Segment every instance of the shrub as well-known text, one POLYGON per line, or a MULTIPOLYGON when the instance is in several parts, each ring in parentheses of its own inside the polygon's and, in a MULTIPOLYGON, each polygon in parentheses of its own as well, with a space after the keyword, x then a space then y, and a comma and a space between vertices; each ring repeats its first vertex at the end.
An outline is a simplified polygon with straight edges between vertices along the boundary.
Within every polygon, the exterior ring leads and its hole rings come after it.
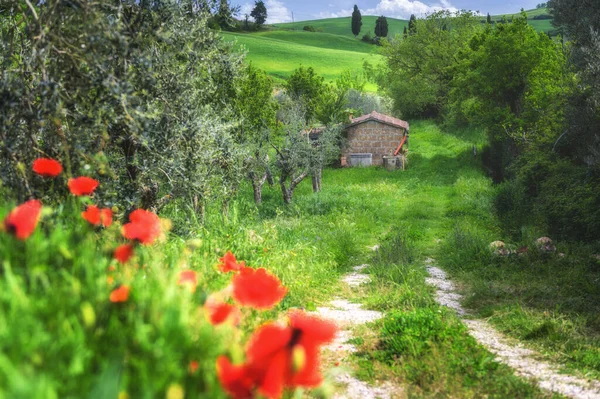
POLYGON ((316 31, 314 27, 311 25, 305 25, 303 28, 304 31, 314 32, 316 31))
POLYGON ((361 40, 368 43, 372 43, 374 41, 369 33, 366 33, 366 34, 362 36, 361 40))

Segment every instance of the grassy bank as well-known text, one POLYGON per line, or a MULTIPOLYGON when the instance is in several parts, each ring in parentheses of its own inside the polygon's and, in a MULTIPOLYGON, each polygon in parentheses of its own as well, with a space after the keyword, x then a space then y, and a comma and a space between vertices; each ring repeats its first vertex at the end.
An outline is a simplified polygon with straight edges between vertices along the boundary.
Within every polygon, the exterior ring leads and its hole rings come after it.
MULTIPOLYGON (((246 61, 253 63, 257 67, 264 70, 277 80, 281 81, 288 78, 294 70, 300 66, 311 67, 327 81, 331 82, 338 78, 343 71, 361 72, 364 60, 368 60, 372 63, 377 63, 383 58, 379 55, 369 53, 376 50, 376 47, 351 39, 322 33, 298 32, 285 32, 281 31, 252 34, 223 33, 224 39, 232 41, 236 40, 238 49, 247 51, 246 61)), ((376 92, 376 85, 369 83, 365 89, 376 92)))

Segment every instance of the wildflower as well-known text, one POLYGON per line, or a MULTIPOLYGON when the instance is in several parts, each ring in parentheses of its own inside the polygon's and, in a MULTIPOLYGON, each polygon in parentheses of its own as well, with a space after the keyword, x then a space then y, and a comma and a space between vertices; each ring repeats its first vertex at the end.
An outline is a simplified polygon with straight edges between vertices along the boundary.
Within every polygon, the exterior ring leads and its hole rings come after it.
POLYGON ((246 352, 247 361, 246 365, 247 371, 257 386, 260 393, 269 398, 277 398, 281 397, 284 387, 301 387, 310 388, 318 386, 323 380, 319 370, 320 366, 319 352, 322 345, 333 341, 336 331, 336 327, 333 323, 305 313, 300 311, 291 311, 289 315, 290 322, 289 326, 281 326, 273 323, 265 325, 257 330, 251 339, 246 352))
POLYGON ((100 210, 100 221, 102 225, 106 228, 110 227, 111 224, 112 226, 113 221, 113 217, 112 210, 109 208, 104 208, 100 210))
POLYGON ((119 303, 126 302, 128 299, 130 291, 129 287, 125 285, 122 285, 112 291, 109 298, 111 302, 115 303, 119 303))
POLYGON ((180 277, 178 283, 179 284, 190 284, 194 286, 195 287, 197 283, 197 277, 196 272, 195 272, 191 270, 180 271, 180 277))
POLYGON ((248 374, 245 366, 236 366, 231 363, 228 358, 224 356, 220 356, 217 360, 217 372, 219 381, 224 390, 234 399, 250 399, 254 397, 252 391, 254 383, 248 374))
POLYGON ((264 268, 255 269, 246 267, 232 278, 233 293, 233 297, 241 306, 249 306, 260 310, 269 309, 281 301, 286 294, 287 290, 276 276, 270 273, 264 268))
POLYGON ((121 263, 125 263, 133 256, 134 252, 134 246, 130 244, 123 244, 116 248, 113 255, 114 258, 121 263))
POLYGON ((227 253, 222 257, 218 259, 220 263, 216 266, 221 270, 219 271, 226 273, 232 271, 236 272, 241 270, 245 267, 245 263, 243 261, 238 263, 235 256, 231 251, 227 251, 227 253))
POLYGON ((189 364, 189 370, 190 374, 193 374, 198 370, 199 366, 199 362, 195 360, 191 360, 189 364))
POLYGON ((90 177, 82 176, 83 177, 72 178, 68 180, 68 185, 70 192, 74 195, 78 196, 91 195, 95 190, 99 184, 98 181, 90 177))
POLYGON ((14 235, 18 239, 23 240, 27 239, 34 231, 39 221, 42 205, 39 200, 30 200, 10 211, 4 220, 4 227, 7 232, 14 235))
POLYGON ((37 158, 33 163, 33 171, 39 175, 46 177, 55 177, 59 175, 62 171, 62 165, 57 161, 53 159, 43 158, 37 158))
POLYGON ((160 225, 160 220, 157 215, 149 211, 141 209, 137 209, 131 213, 129 217, 130 223, 125 224, 123 227, 123 236, 128 239, 133 240, 137 240, 143 244, 152 244, 160 234, 161 230, 160 225))
POLYGON ((205 306, 208 316, 209 321, 213 325, 219 325, 229 320, 234 326, 239 324, 241 313, 239 309, 233 305, 226 303, 214 303, 213 301, 207 300, 205 306))

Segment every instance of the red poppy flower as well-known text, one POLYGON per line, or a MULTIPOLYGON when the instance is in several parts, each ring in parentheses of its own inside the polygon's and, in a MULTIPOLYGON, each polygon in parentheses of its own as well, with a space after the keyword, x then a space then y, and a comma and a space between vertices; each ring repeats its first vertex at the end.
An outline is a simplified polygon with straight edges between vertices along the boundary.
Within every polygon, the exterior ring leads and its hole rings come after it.
POLYGON ((190 374, 193 374, 198 370, 199 366, 199 362, 194 360, 191 360, 189 364, 189 370, 190 374))
POLYGON ((264 268, 255 269, 246 267, 232 278, 233 293, 233 297, 240 305, 253 307, 260 310, 269 309, 281 301, 286 294, 287 290, 276 276, 270 273, 264 268))
POLYGON ((68 185, 70 192, 74 195, 78 196, 91 195, 95 190, 99 184, 98 181, 90 177, 82 176, 83 177, 72 178, 68 180, 68 185))
POLYGON ((105 227, 109 227, 112 223, 112 212, 109 208, 100 209, 95 205, 89 205, 85 211, 81 213, 82 217, 91 224, 96 225, 101 225, 105 227))
POLYGON ((217 266, 222 272, 226 273, 232 271, 236 272, 242 270, 245 266, 244 262, 237 263, 236 257, 234 255, 231 251, 227 251, 227 252, 223 257, 219 258, 219 262, 220 262, 217 266))
POLYGON ((100 212, 99 208, 95 205, 91 205, 87 207, 86 211, 82 212, 81 215, 83 218, 91 224, 96 225, 100 224, 100 212))
POLYGON ((33 171, 38 174, 42 176, 49 177, 56 177, 61 173, 63 169, 61 163, 53 159, 43 158, 37 158, 33 163, 33 171))
POLYGON ((126 302, 128 299, 130 291, 129 287, 125 285, 122 285, 112 291, 109 298, 111 302, 115 303, 119 303, 126 302))
POLYGON ((112 225, 113 221, 113 214, 111 209, 108 208, 104 208, 100 210, 100 221, 102 225, 106 228, 110 227, 112 225))
POLYGON ((180 271, 180 277, 178 283, 179 284, 190 284, 194 286, 196 286, 197 282, 197 276, 195 271, 191 270, 180 271))
POLYGON ((141 209, 137 209, 131 213, 129 217, 130 223, 125 224, 123 227, 123 236, 128 239, 133 240, 137 240, 143 244, 152 244, 160 234, 161 230, 160 227, 160 219, 154 213, 141 209))
POLYGON ((113 255, 114 258, 121 263, 125 263, 133 256, 134 252, 134 246, 130 244, 123 244, 116 248, 113 255))
POLYGON ((310 388, 318 386, 322 381, 319 356, 320 346, 333 341, 336 331, 335 324, 299 311, 293 311, 289 313, 290 325, 285 327, 274 324, 268 324, 258 329, 251 339, 246 352, 247 360, 247 373, 255 382, 262 394, 270 398, 277 398, 281 397, 284 387, 303 387, 310 388))
POLYGON ((209 322, 213 325, 219 325, 229 320, 231 321, 234 326, 238 324, 241 317, 241 313, 239 309, 233 305, 225 303, 212 303, 211 301, 207 301, 205 305, 205 309, 207 310, 209 322))
POLYGON ((218 378, 224 390, 234 399, 252 399, 253 395, 252 391, 254 383, 250 377, 246 373, 246 367, 232 365, 228 358, 224 356, 220 356, 216 362, 218 378))
POLYGON ((39 221, 42 205, 39 200, 30 200, 10 211, 4 220, 4 224, 5 230, 20 240, 25 240, 33 233, 39 221))

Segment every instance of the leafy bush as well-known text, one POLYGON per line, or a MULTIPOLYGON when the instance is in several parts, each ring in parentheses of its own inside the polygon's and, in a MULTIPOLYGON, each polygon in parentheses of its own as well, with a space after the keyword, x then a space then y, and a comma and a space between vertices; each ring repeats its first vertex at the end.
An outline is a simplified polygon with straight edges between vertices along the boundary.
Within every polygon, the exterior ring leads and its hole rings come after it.
POLYGON ((305 25, 303 28, 304 31, 314 32, 316 31, 314 27, 311 25, 305 25))

